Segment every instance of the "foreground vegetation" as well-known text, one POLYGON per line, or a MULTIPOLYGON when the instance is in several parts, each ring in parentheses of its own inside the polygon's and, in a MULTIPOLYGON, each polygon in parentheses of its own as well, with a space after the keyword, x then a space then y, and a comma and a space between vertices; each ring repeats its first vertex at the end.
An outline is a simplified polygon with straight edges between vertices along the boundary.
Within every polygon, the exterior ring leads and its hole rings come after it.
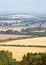
POLYGON ((15 61, 17 60, 12 58, 12 53, 7 51, 2 50, 1 52, 0 50, 0 65, 46 65, 46 53, 27 53, 27 55, 24 55, 21 61, 15 61))

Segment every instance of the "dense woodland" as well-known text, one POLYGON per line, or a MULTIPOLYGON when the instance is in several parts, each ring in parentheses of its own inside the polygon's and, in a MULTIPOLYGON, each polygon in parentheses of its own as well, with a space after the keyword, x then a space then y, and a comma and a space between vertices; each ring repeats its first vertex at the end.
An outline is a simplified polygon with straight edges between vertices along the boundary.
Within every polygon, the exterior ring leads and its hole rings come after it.
POLYGON ((46 53, 27 53, 27 55, 24 55, 21 61, 15 61, 17 60, 12 58, 12 53, 11 52, 2 50, 1 52, 0 50, 0 65, 46 65, 46 53))

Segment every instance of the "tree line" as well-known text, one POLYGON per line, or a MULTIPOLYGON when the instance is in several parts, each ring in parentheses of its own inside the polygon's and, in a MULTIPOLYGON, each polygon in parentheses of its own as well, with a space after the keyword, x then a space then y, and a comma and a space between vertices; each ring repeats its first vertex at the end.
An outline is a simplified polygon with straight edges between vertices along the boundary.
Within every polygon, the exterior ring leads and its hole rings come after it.
POLYGON ((21 29, 21 31, 9 29, 5 31, 0 31, 0 34, 10 34, 23 35, 31 35, 31 37, 45 37, 46 35, 46 28, 41 27, 37 27, 35 28, 31 28, 21 29), (41 30, 45 32, 40 32, 41 30), (34 30, 35 32, 33 32, 34 30), (37 31, 38 32, 36 32, 36 31, 37 31))

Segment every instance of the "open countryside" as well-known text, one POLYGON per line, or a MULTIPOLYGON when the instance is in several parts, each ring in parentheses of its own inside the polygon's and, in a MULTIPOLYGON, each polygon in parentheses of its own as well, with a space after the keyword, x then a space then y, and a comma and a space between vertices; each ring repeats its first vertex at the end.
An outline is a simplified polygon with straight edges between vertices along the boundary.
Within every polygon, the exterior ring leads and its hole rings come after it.
POLYGON ((14 40, 6 42, 0 43, 0 44, 4 44, 8 45, 12 44, 10 45, 37 45, 46 46, 46 37, 39 37, 35 38, 23 39, 14 40))
MULTIPOLYGON (((13 46, 15 47, 11 46, 0 46, 0 50, 5 50, 6 51, 7 50, 13 53, 13 57, 15 60, 15 57, 17 61, 21 61, 24 54, 27 54, 28 52, 31 53, 31 52, 35 53, 38 52, 36 53, 42 52, 46 52, 46 48, 40 47, 19 47, 13 46)), ((35 45, 42 46, 46 46, 46 37, 39 37, 37 38, 24 39, 16 40, 6 42, 0 43, 0 44, 13 45, 35 45)))

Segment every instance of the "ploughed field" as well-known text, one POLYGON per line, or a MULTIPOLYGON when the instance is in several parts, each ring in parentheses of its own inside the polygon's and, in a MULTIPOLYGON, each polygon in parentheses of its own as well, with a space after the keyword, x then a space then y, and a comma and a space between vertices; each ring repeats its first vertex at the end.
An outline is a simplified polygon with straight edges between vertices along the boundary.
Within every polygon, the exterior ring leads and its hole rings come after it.
MULTIPOLYGON (((34 52, 32 53, 38 52, 36 53, 42 52, 46 52, 46 47, 22 47, 10 46, 0 46, 0 50, 7 50, 12 52, 13 54, 13 58, 15 58, 20 61, 21 60, 22 60, 23 55, 28 53, 29 51, 29 53, 34 52)), ((0 44, 13 45, 29 45, 42 46, 46 46, 46 37, 37 37, 39 38, 34 38, 22 39, 9 41, 1 43, 0 44)))
POLYGON ((38 38, 33 38, 21 39, 9 41, 1 43, 0 44, 13 45, 37 45, 42 46, 46 46, 46 37, 36 37, 38 38))
POLYGON ((13 35, 9 34, 0 34, 0 40, 4 40, 8 39, 12 38, 10 39, 17 38, 28 37, 30 35, 17 35, 11 34, 13 35))

